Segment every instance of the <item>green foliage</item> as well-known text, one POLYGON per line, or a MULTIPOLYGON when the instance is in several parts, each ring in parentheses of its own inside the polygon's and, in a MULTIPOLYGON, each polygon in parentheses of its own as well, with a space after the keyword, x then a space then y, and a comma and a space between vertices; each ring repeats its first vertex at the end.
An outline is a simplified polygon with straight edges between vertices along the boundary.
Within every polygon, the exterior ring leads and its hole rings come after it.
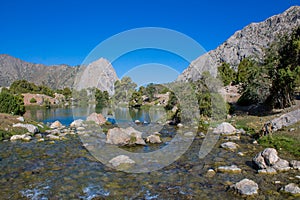
POLYGON ((74 100, 74 104, 76 105, 83 106, 87 106, 89 102, 89 98, 90 99, 88 95, 88 91, 86 89, 82 89, 79 91, 75 90, 72 92, 72 96, 74 100))
POLYGON ((140 92, 136 91, 135 90, 132 94, 132 95, 129 101, 129 107, 139 107, 141 106, 143 102, 142 98, 142 94, 140 92))
POLYGON ((72 97, 72 92, 70 88, 68 87, 65 88, 56 90, 57 93, 62 94, 67 98, 65 99, 68 99, 72 97))
POLYGON ((265 147, 272 147, 278 150, 280 150, 282 149, 294 155, 295 156, 300 156, 300 142, 297 140, 293 138, 280 135, 273 135, 272 137, 270 136, 265 136, 261 138, 258 140, 259 144, 260 144, 265 147))
POLYGON ((30 103, 36 103, 38 101, 34 98, 31 98, 30 101, 30 103))
POLYGON ((12 83, 10 87, 10 91, 15 94, 30 93, 41 94, 43 94, 54 97, 54 92, 48 87, 44 85, 42 85, 38 86, 33 83, 31 83, 25 80, 17 80, 12 83))
POLYGON ((269 75, 272 81, 272 86, 270 90, 270 95, 265 103, 272 108, 283 108, 290 107, 294 103, 293 94, 296 88, 299 83, 300 71, 300 27, 296 28, 291 36, 284 36, 279 43, 276 43, 273 48, 268 50, 268 55, 266 59, 266 64, 269 70, 269 75))
POLYGON ((97 102, 96 106, 99 107, 107 107, 109 104, 109 95, 107 91, 103 91, 103 92, 97 88, 95 90, 95 99, 97 102))
POLYGON ((115 93, 112 98, 114 103, 125 103, 129 102, 130 98, 131 98, 132 94, 137 86, 134 82, 133 83, 130 77, 124 77, 120 80, 117 80, 114 85, 115 93))
POLYGON ((255 61, 248 59, 250 58, 245 58, 239 63, 238 67, 238 71, 236 77, 236 83, 247 84, 249 81, 250 75, 254 72, 252 71, 257 69, 257 67, 255 61))
POLYGON ((221 66, 218 67, 218 78, 219 78, 223 81, 224 85, 224 86, 228 85, 234 81, 235 79, 236 74, 234 70, 232 69, 228 63, 223 62, 221 66))
POLYGON ((0 95, 0 113, 7 113, 15 115, 23 115, 25 112, 25 108, 23 100, 23 97, 20 95, 16 95, 6 92, 1 92, 0 95))

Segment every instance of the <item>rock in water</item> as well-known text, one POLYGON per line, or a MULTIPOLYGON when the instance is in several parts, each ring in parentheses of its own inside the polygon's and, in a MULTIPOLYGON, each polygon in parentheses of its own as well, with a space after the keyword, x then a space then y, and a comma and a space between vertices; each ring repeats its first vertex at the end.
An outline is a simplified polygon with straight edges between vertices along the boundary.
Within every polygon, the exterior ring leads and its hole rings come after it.
POLYGON ((135 161, 129 158, 128 156, 124 155, 121 155, 117 156, 110 160, 109 162, 113 167, 117 167, 122 164, 135 164, 135 161))
POLYGON ((92 121, 96 123, 96 124, 103 125, 106 121, 106 120, 103 115, 99 113, 100 114, 94 113, 93 113, 87 117, 86 121, 92 121))
POLYGON ((222 148, 227 149, 233 151, 237 149, 239 145, 235 144, 237 143, 231 142, 225 142, 227 143, 222 143, 221 146, 222 148))
POLYGON ((290 163, 291 167, 293 167, 295 169, 300 170, 300 161, 292 160, 290 163))
POLYGON ((246 179, 244 179, 237 183, 231 186, 231 188, 232 188, 238 192, 239 193, 243 195, 253 195, 258 193, 258 184, 251 180, 244 178, 246 179))
POLYGON ((279 159, 278 154, 276 150, 277 149, 271 148, 267 148, 260 154, 264 157, 266 164, 270 166, 270 165, 274 165, 278 160, 279 159))
POLYGON ((126 145, 133 145, 135 144, 144 145, 146 144, 142 137, 142 133, 138 131, 131 127, 129 127, 125 129, 116 127, 117 128, 110 129, 108 130, 106 138, 106 142, 110 144, 119 145, 123 146, 126 145))
POLYGON ((235 165, 230 165, 232 166, 221 166, 217 168, 218 173, 219 172, 226 173, 240 173, 243 171, 235 165))
POLYGON ((58 120, 54 122, 50 125, 50 128, 54 129, 61 128, 63 126, 58 120))
POLYGON ((147 137, 146 142, 153 144, 159 143, 163 143, 162 142, 159 135, 151 135, 147 137))
POLYGON ((282 191, 293 194, 294 195, 300 195, 300 189, 295 183, 291 183, 287 185, 282 188, 281 187, 281 191, 282 191))
POLYGON ((17 123, 18 124, 13 124, 13 127, 20 127, 25 128, 29 131, 28 132, 35 134, 33 133, 38 133, 39 131, 38 127, 35 126, 31 124, 27 124, 17 123))
POLYGON ((230 135, 234 135, 236 132, 236 128, 231 125, 230 123, 224 122, 222 123, 213 130, 214 133, 217 134, 228 136, 230 135))
POLYGON ((273 168, 280 172, 289 171, 290 169, 289 162, 283 159, 281 159, 279 158, 277 162, 272 166, 273 168))
POLYGON ((83 120, 81 119, 76 119, 78 120, 74 120, 70 125, 70 127, 74 127, 77 128, 82 126, 83 124, 83 120))

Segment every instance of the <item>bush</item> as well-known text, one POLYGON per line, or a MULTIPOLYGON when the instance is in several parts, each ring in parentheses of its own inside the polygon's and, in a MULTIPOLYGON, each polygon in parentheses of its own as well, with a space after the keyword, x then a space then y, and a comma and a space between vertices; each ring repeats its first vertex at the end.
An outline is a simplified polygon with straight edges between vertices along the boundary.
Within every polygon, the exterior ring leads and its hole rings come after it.
POLYGON ((23 97, 20 95, 14 95, 10 93, 6 92, 1 92, 0 95, 0 113, 6 113, 16 115, 23 115, 25 112, 25 108, 23 100, 23 97))
POLYGON ((30 101, 30 103, 36 103, 38 101, 34 98, 31 98, 30 101))
POLYGON ((222 62, 222 65, 218 67, 218 78, 219 78, 223 81, 224 85, 225 86, 229 85, 231 82, 235 81, 236 74, 234 70, 231 68, 229 64, 224 62, 223 64, 222 62))

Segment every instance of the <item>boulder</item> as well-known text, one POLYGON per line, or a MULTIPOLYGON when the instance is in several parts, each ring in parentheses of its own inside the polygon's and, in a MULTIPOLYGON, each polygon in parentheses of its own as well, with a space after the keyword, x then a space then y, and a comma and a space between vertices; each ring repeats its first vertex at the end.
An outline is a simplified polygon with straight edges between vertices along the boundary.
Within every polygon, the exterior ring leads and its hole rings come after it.
POLYGON ((295 169, 300 170, 300 161, 293 160, 290 162, 290 166, 294 168, 295 169))
POLYGON ((153 144, 158 143, 162 143, 162 142, 159 135, 154 135, 156 134, 152 135, 151 135, 146 138, 146 142, 153 144))
POLYGON ((267 165, 265 161, 263 156, 262 155, 260 151, 252 160, 256 165, 259 169, 266 169, 267 167, 267 165))
POLYGON ((25 120, 23 119, 25 118, 21 116, 16 119, 20 121, 20 122, 24 122, 25 120))
POLYGON ((261 174, 267 174, 272 175, 277 174, 277 172, 274 168, 270 167, 265 168, 267 169, 262 169, 258 170, 258 173, 261 174))
POLYGON ((78 120, 74 120, 70 125, 70 127, 76 127, 74 128, 82 127, 83 126, 83 122, 85 122, 81 119, 76 119, 78 120))
POLYGON ((106 136, 106 143, 111 144, 124 146, 125 145, 133 145, 135 144, 144 145, 146 144, 142 137, 142 133, 138 131, 131 127, 125 128, 126 129, 122 128, 116 127, 112 129, 109 129, 106 136))
POLYGON ((289 171, 291 169, 288 161, 279 158, 279 159, 272 167, 278 171, 280 172, 289 171))
POLYGON ((222 123, 216 127, 213 131, 213 133, 227 136, 232 135, 234 135, 236 132, 236 128, 231 125, 230 123, 224 122, 222 123))
POLYGON ((32 139, 31 136, 24 134, 20 135, 15 135, 11 136, 10 140, 12 141, 21 140, 26 141, 30 141, 32 139))
POLYGON ((56 136, 52 134, 48 134, 50 135, 45 136, 51 140, 58 140, 61 138, 58 136, 56 136))
POLYGON ((113 167, 117 167, 122 164, 135 164, 135 161, 129 158, 128 156, 124 155, 121 155, 117 156, 111 159, 109 162, 113 167))
POLYGON ((93 113, 87 117, 86 121, 92 121, 99 125, 103 125, 106 121, 106 120, 103 115, 99 113, 100 114, 94 113, 93 113))
POLYGON ((28 132, 35 134, 33 133, 38 133, 39 131, 38 127, 31 124, 27 124, 17 123, 18 124, 13 124, 13 127, 18 127, 25 128, 29 131, 28 132))
POLYGON ((55 129, 62 128, 63 125, 57 120, 58 121, 53 122, 50 126, 51 129, 55 129))
POLYGON ((221 146, 222 148, 227 149, 233 151, 237 149, 239 145, 235 144, 237 143, 231 142, 225 142, 227 143, 222 143, 221 146))
POLYGON ((253 181, 246 178, 242 180, 231 186, 231 188, 232 188, 242 195, 253 195, 258 193, 258 184, 253 181))
POLYGON ((282 191, 295 195, 300 195, 300 190, 299 186, 294 183, 291 183, 287 185, 282 188, 281 187, 281 191, 282 191))
POLYGON ((221 166, 217 168, 218 173, 219 172, 226 173, 240 173, 243 171, 235 165, 230 165, 232 166, 221 166))
POLYGON ((270 166, 275 164, 278 160, 279 159, 278 154, 276 150, 277 149, 271 148, 267 148, 260 154, 263 156, 266 163, 266 164, 270 166))

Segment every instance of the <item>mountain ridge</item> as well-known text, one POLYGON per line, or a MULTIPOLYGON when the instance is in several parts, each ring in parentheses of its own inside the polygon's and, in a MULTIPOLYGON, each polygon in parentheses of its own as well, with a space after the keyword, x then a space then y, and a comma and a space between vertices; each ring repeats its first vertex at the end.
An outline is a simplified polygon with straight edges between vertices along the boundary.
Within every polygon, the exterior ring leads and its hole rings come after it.
POLYGON ((252 57, 257 60, 262 60, 264 55, 264 50, 278 38, 278 36, 286 33, 290 33, 293 29, 300 25, 300 6, 293 6, 282 13, 272 16, 261 22, 250 23, 242 29, 237 31, 224 42, 215 49, 208 52, 192 61, 190 65, 178 76, 177 80, 179 81, 198 80, 201 76, 202 72, 209 71, 213 76, 217 76, 217 67, 221 65, 223 61, 229 63, 236 71, 240 61, 246 57, 252 57))

